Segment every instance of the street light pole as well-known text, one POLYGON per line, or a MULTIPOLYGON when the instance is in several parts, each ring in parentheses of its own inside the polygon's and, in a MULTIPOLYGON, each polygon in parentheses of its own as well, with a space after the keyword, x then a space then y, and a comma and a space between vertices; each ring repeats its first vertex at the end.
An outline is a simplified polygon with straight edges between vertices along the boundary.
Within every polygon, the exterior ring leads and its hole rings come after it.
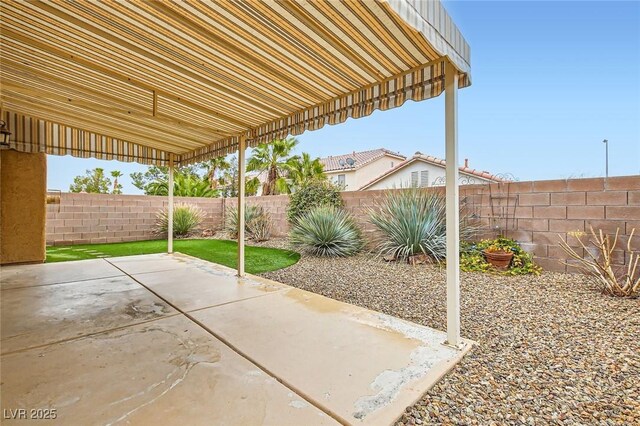
POLYGON ((605 179, 608 179, 609 171, 608 151, 608 140, 604 138, 603 142, 605 145, 605 179))

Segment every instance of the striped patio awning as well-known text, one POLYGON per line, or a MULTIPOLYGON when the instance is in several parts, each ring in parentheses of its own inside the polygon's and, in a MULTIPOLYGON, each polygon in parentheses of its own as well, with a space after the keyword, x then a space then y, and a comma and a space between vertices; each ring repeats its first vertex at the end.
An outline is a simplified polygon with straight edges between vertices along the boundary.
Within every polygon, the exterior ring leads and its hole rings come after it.
POLYGON ((447 58, 459 70, 459 87, 470 85, 470 48, 439 1, 401 0, 336 1, 273 0, 180 2, 150 1, 4 1, 0 2, 1 24, 0 76, 2 117, 12 130, 11 147, 21 151, 89 157, 165 165, 171 154, 178 164, 189 164, 234 152, 240 135, 245 135, 249 146, 371 114, 375 109, 384 110, 400 106, 409 99, 418 101, 441 95, 444 85, 444 62, 447 58))

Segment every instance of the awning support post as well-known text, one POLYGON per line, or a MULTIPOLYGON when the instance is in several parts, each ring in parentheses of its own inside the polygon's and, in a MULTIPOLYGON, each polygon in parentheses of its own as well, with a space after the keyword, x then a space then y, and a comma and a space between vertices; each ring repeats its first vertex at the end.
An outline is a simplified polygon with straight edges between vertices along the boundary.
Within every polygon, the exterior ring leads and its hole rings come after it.
POLYGON ((174 206, 174 163, 173 154, 169 153, 168 186, 168 237, 168 252, 169 254, 173 253, 173 228, 174 206))
POLYGON ((245 276, 245 164, 246 136, 241 134, 238 139, 238 212, 238 250, 237 273, 239 277, 245 276))
POLYGON ((461 343, 460 330, 460 289, 459 256, 460 233, 459 224, 459 180, 457 126, 457 106, 458 72, 448 59, 445 62, 445 128, 446 150, 446 258, 447 280, 447 340, 446 344, 455 347, 459 347, 461 343))

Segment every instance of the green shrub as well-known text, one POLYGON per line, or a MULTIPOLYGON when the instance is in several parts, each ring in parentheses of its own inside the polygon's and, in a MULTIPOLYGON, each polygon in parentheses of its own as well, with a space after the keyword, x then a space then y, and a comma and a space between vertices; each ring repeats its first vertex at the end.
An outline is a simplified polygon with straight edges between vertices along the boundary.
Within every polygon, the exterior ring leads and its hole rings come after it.
MULTIPOLYGON (((245 234, 246 238, 253 239, 257 241, 265 241, 269 239, 271 234, 272 224, 270 216, 262 207, 256 206, 246 206, 245 211, 245 234)), ((231 238, 237 238, 238 222, 238 212, 237 208, 229 208, 226 213, 225 226, 225 230, 231 238)))
MULTIPOLYGON (((414 255, 424 254, 437 261, 443 260, 446 255, 446 200, 443 194, 426 189, 412 188, 411 189, 395 190, 388 191, 383 200, 369 210, 369 219, 378 231, 374 237, 374 242, 381 255, 392 257, 399 260, 404 260, 414 255)), ((476 229, 461 214, 460 223, 460 233, 461 239, 466 239, 474 233, 476 229)))
MULTIPOLYGON (((173 216, 173 233, 174 237, 186 237, 198 230, 200 225, 205 217, 205 213, 197 206, 189 204, 179 204, 174 205, 173 216)), ((162 209, 157 213, 154 231, 157 235, 168 235, 168 209, 162 209)))
POLYGON ((343 206, 343 203, 340 192, 340 187, 328 181, 312 180, 291 195, 287 211, 288 220, 292 223, 304 214, 314 208, 322 205, 326 205, 339 208, 343 206))
POLYGON ((542 268, 533 262, 532 256, 521 248, 517 242, 511 239, 501 237, 491 240, 483 240, 477 243, 464 243, 461 245, 460 262, 460 269, 464 271, 487 272, 500 273, 506 275, 524 275, 529 274, 538 275, 542 272, 542 268), (509 268, 503 271, 498 270, 488 263, 482 251, 490 247, 500 249, 504 251, 511 251, 514 255, 509 268))
POLYGON ((291 243, 305 253, 317 256, 342 257, 354 255, 362 249, 363 241, 361 232, 354 218, 345 211, 334 206, 326 205, 320 205, 301 215, 293 224, 290 236, 291 243))

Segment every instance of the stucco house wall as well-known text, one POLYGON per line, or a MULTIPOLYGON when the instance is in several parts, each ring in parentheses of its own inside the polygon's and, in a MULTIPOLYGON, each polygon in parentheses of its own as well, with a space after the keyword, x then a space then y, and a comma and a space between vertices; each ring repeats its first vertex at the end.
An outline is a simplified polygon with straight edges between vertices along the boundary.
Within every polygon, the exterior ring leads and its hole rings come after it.
MULTIPOLYGON (((434 186, 434 182, 437 186, 437 181, 441 179, 441 186, 445 175, 445 168, 431 163, 420 161, 416 161, 400 169, 395 172, 390 174, 379 181, 365 189, 372 190, 376 190, 398 188, 411 186, 411 173, 417 172, 428 171, 428 186, 434 186)), ((470 175, 460 172, 460 183, 466 183, 477 184, 490 182, 489 180, 476 176, 470 175)), ((365 181, 361 186, 367 183, 365 181)))
POLYGON ((338 175, 345 175, 345 182, 346 190, 355 190, 352 188, 356 188, 356 169, 346 169, 344 170, 336 170, 325 173, 330 180, 335 183, 338 183, 338 175))
POLYGON ((397 166, 402 160, 396 157, 385 155, 378 159, 372 161, 358 168, 352 169, 347 168, 343 170, 326 171, 325 173, 332 181, 337 182, 338 180, 338 175, 343 174, 345 175, 346 191, 356 191, 362 186, 379 176, 393 167, 397 166))

